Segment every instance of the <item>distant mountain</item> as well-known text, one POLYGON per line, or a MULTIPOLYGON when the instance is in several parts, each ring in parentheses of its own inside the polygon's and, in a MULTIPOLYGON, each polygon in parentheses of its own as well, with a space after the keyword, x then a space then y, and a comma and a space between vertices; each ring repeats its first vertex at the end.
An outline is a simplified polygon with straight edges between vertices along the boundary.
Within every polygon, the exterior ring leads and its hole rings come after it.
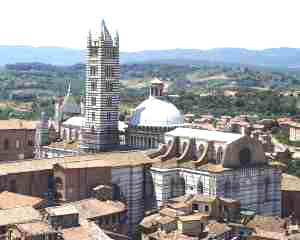
MULTIPOLYGON (((236 48, 217 48, 210 50, 184 49, 158 50, 152 50, 136 52, 121 52, 121 62, 124 63, 151 62, 166 62, 184 64, 194 64, 202 62, 225 63, 232 63, 274 67, 281 67, 300 68, 300 49, 292 48, 279 48, 267 49, 259 51, 236 48)), ((9 63, 26 62, 40 62, 48 64, 61 65, 71 65, 84 61, 84 51, 75 49, 56 47, 36 47, 38 48, 27 46, 0 46, 0 65, 4 65, 9 63)))

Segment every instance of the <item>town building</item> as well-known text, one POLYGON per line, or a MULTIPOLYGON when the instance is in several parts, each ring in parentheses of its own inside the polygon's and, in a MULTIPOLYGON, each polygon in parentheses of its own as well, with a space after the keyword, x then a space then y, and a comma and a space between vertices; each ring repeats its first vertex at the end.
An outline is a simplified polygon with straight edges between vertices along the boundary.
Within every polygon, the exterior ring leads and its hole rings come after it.
POLYGON ((0 120, 0 161, 15 160, 21 160, 31 158, 33 158, 35 149, 34 146, 35 142, 35 138, 36 126, 37 122, 33 121, 20 120, 16 119, 9 120, 0 120))
POLYGON ((261 144, 256 140, 250 137, 232 133, 184 128, 178 128, 165 134, 165 140, 166 144, 161 146, 160 150, 152 154, 153 159, 160 159, 161 161, 153 165, 150 171, 152 175, 155 195, 154 203, 156 207, 160 207, 170 198, 186 194, 192 194, 201 193, 215 197, 222 197, 235 199, 241 201, 241 207, 254 210, 259 214, 269 216, 281 216, 281 194, 280 190, 281 176, 281 170, 275 167, 269 165, 261 144))

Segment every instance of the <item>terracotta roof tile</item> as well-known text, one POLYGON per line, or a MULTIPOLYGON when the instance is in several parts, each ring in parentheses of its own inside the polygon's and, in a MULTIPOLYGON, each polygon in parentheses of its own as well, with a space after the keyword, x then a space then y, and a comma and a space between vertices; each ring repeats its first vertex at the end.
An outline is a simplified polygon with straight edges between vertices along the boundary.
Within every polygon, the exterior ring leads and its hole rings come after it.
POLYGON ((69 204, 72 205, 76 208, 79 213, 81 218, 90 219, 102 216, 119 213, 123 212, 127 209, 124 203, 117 201, 101 201, 97 199, 91 198, 90 199, 86 199, 79 201, 71 203, 69 204))
POLYGON ((5 226, 13 224, 22 223, 28 222, 36 220, 41 220, 41 216, 38 210, 35 209, 29 206, 25 207, 21 207, 8 209, 4 210, 0 210, 0 226, 5 226))
POLYGON ((25 233, 26 233, 27 236, 32 236, 50 233, 54 233, 55 231, 50 225, 44 222, 38 221, 34 222, 20 224, 17 224, 16 227, 21 231, 25 233))
POLYGON ((36 197, 29 196, 21 194, 5 191, 1 193, 0 194, 0 209, 6 209, 20 207, 27 206, 31 206, 33 207, 44 201, 44 199, 36 197))
POLYGON ((32 130, 36 129, 37 121, 30 121, 15 119, 12 119, 8 120, 0 120, 0 130, 18 129, 32 129, 32 130))

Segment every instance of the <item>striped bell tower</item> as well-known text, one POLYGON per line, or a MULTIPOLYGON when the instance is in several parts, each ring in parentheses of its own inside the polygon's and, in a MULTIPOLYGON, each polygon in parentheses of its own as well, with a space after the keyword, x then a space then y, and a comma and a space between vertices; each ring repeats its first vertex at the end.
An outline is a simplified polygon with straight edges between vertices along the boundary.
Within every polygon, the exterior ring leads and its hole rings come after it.
POLYGON ((85 98, 84 112, 85 120, 83 128, 82 126, 81 147, 85 150, 95 152, 111 150, 119 145, 119 133, 118 129, 119 107, 120 102, 119 93, 120 65, 119 67, 119 37, 117 32, 113 40, 103 20, 101 26, 101 35, 94 39, 90 31, 89 33, 87 46, 86 67, 85 98))

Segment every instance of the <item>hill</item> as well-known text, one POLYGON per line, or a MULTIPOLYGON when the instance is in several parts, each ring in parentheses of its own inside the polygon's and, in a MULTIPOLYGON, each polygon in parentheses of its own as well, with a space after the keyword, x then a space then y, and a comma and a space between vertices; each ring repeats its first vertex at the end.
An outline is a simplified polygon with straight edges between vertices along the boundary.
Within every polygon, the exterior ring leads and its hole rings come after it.
MULTIPOLYGON (((136 52, 121 52, 121 62, 124 63, 151 62, 156 62, 172 64, 196 64, 208 62, 217 63, 237 64, 263 66, 270 67, 277 67, 300 68, 300 49, 292 48, 279 48, 267 49, 259 51, 236 48, 218 48, 209 50, 187 49, 156 50, 152 50, 136 52)), ((0 65, 11 64, 21 62, 42 62, 47 64, 60 65, 72 65, 77 63, 84 62, 84 50, 56 47, 42 47, 18 46, 0 46, 0 65)))

